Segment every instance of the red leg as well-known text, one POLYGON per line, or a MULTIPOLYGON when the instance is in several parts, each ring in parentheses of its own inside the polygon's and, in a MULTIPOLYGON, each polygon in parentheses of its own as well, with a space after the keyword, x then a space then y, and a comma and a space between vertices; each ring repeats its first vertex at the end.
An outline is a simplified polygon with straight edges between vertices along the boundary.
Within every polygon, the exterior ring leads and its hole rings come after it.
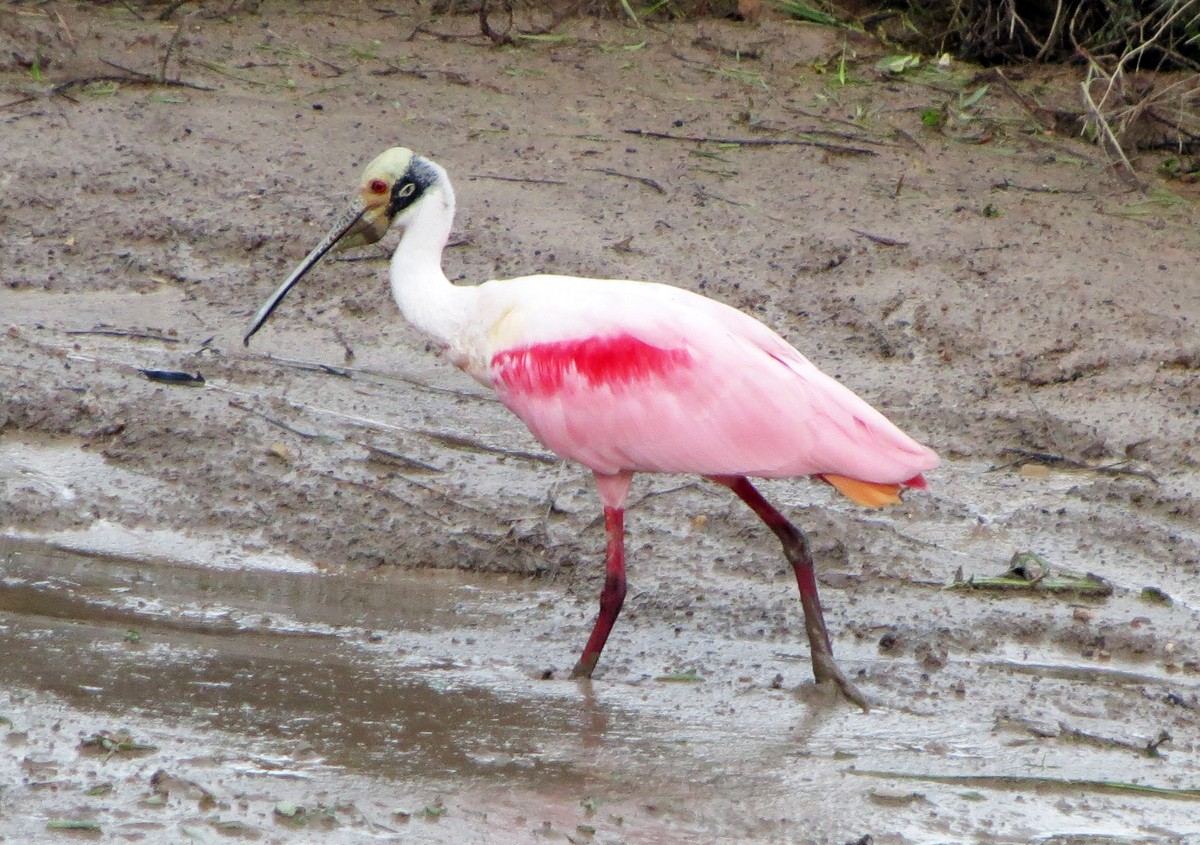
POLYGON ((600 598, 600 611, 591 634, 581 656, 571 674, 571 678, 590 678, 622 606, 626 593, 626 580, 624 554, 623 509, 606 507, 604 511, 607 535, 606 578, 600 598))
POLYGON ((622 606, 626 593, 626 583, 624 549, 623 507, 633 475, 627 472, 614 475, 595 474, 595 480, 604 508, 607 539, 606 568, 606 579, 600 598, 600 611, 590 636, 581 656, 572 671, 571 678, 590 678, 622 606))
POLYGON ((865 710, 869 709, 865 697, 842 672, 834 661, 829 637, 821 607, 812 559, 804 535, 762 496, 745 476, 711 476, 710 479, 730 488, 758 515, 781 541, 786 558, 792 566, 798 583, 805 620, 806 632, 809 640, 814 677, 819 682, 834 682, 844 696, 865 710))

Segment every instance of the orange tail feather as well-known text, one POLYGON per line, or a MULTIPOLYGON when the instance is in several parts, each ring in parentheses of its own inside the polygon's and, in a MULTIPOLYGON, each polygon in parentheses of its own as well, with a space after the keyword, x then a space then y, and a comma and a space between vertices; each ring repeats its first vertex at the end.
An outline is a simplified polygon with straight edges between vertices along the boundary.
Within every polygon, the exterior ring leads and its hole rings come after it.
MULTIPOLYGON (((901 499, 899 494, 900 484, 888 484, 863 481, 834 474, 824 474, 817 476, 832 486, 845 496, 860 505, 876 508, 900 503, 901 499)), ((918 486, 914 484, 909 486, 918 486)))

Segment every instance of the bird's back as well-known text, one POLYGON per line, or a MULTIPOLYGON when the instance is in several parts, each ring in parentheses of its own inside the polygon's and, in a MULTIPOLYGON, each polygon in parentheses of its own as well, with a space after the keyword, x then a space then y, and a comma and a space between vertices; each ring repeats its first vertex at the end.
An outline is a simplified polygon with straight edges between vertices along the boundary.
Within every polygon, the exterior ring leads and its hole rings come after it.
POLYGON ((828 474, 887 484, 907 482, 937 464, 935 453, 911 439, 866 402, 822 372, 774 332, 755 319, 724 304, 675 287, 641 282, 532 276, 481 285, 477 296, 477 366, 501 399, 553 451, 604 474, 623 470, 773 477, 828 474))

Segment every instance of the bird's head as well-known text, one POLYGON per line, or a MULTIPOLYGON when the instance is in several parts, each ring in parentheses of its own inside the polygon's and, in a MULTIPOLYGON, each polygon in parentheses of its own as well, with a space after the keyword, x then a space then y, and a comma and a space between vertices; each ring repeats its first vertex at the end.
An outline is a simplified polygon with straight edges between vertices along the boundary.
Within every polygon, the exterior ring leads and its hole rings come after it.
POLYGON ((405 148, 396 147, 387 150, 375 158, 364 170, 358 195, 328 233, 258 310, 244 338, 245 345, 265 322, 291 288, 330 251, 369 245, 379 241, 394 224, 403 229, 419 202, 433 187, 442 181, 443 172, 437 165, 405 148))
POLYGON ((357 217, 335 241, 336 248, 341 249, 372 244, 381 239, 393 224, 403 226, 408 213, 433 185, 439 182, 440 172, 436 166, 405 148, 394 147, 379 155, 364 169, 358 199, 347 213, 347 219, 357 217))

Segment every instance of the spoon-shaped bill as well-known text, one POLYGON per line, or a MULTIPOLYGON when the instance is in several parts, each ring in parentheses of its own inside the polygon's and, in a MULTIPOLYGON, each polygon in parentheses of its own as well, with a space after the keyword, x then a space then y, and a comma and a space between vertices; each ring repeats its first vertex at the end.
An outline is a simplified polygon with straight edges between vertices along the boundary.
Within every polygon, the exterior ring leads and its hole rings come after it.
POLYGON ((251 338, 263 325, 293 286, 333 248, 342 249, 371 244, 381 239, 387 230, 387 221, 378 219, 360 202, 355 202, 337 221, 320 243, 312 250, 256 312, 243 339, 244 345, 248 345, 251 338))

